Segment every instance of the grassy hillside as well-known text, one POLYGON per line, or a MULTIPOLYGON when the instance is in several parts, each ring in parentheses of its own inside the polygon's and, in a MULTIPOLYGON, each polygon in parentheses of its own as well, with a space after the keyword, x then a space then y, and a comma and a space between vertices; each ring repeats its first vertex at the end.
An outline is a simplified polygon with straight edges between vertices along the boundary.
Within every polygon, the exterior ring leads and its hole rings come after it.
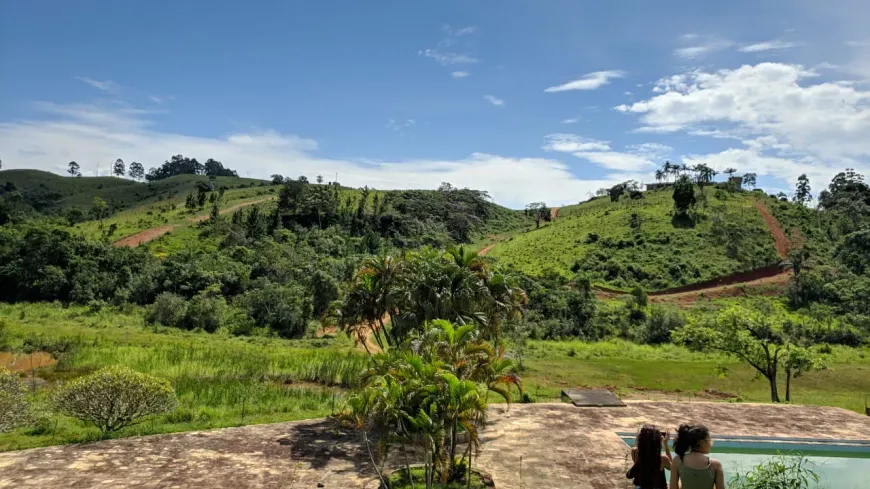
MULTIPOLYGON (((195 190, 197 182, 210 180, 204 175, 180 175, 149 183, 114 177, 68 177, 38 170, 0 170, 0 186, 13 185, 16 191, 20 192, 25 202, 40 212, 57 213, 76 207, 86 212, 91 207, 94 197, 99 197, 106 201, 111 212, 135 207, 141 204, 167 198, 171 190, 172 195, 182 195, 195 190)), ((214 181, 215 186, 233 188, 267 185, 269 182, 263 180, 229 177, 217 177, 214 181)))
POLYGON ((754 205, 754 194, 742 192, 731 193, 706 187, 707 204, 698 208, 699 217, 694 221, 674 218, 672 195, 668 190, 647 192, 641 200, 624 199, 615 203, 604 197, 580 204, 561 208, 557 219, 540 229, 514 235, 497 244, 489 251, 489 255, 524 272, 538 275, 550 270, 566 276, 576 271, 586 272, 596 282, 619 288, 627 288, 637 285, 654 290, 698 282, 775 263, 778 259, 773 239, 754 205))

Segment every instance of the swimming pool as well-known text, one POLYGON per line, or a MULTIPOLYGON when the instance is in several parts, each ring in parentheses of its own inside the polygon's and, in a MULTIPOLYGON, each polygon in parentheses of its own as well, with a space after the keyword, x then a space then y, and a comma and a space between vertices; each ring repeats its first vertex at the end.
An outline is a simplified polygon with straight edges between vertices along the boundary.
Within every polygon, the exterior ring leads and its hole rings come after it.
MULTIPOLYGON (((801 454, 810 462, 812 468, 822 478, 818 488, 835 489, 870 489, 870 441, 838 440, 819 440, 799 438, 779 438, 740 436, 714 437, 713 457, 721 461, 726 471, 726 482, 734 475, 748 472, 755 466, 779 454, 801 454)), ((631 433, 617 433, 628 446, 633 446, 635 435, 631 433)))

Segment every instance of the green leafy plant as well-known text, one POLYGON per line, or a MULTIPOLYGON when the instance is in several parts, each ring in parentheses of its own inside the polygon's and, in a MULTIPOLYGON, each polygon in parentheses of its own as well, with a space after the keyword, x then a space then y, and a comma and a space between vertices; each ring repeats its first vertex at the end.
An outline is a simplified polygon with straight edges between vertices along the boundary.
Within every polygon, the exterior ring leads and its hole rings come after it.
POLYGON ((729 487, 736 489, 808 489, 816 486, 820 481, 820 477, 813 469, 810 462, 802 456, 798 455, 791 456, 787 455, 781 455, 757 466, 744 475, 735 475, 729 482, 729 487))
POLYGON ((94 424, 105 434, 136 424, 147 416, 166 413, 175 409, 177 404, 175 393, 168 381, 143 374, 122 366, 113 366, 75 380, 64 386, 57 393, 54 401, 58 411, 69 416, 94 424))

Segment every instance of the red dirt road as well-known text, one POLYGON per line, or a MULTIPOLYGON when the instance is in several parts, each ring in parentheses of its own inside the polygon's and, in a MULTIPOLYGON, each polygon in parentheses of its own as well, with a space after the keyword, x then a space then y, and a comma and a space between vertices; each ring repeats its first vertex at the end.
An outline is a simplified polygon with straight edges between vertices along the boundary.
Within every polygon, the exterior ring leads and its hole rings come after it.
POLYGON ((759 200, 755 200, 754 205, 765 222, 775 242, 775 246, 778 253, 782 259, 787 259, 789 248, 789 240, 788 238, 782 229, 777 219, 771 214, 769 210, 763 202, 759 200))
POLYGON ((552 209, 551 207, 551 220, 555 220, 558 218, 559 210, 561 208, 557 207, 553 207, 552 209))
MULTIPOLYGON (((174 230, 179 225, 165 225, 148 229, 132 235, 123 238, 113 243, 114 246, 119 247, 127 246, 132 247, 136 247, 140 245, 154 240, 174 230)), ((264 202, 273 199, 271 197, 236 204, 219 211, 221 215, 230 213, 240 208, 264 202)), ((188 221, 194 223, 202 222, 208 219, 210 215, 206 214, 189 218, 188 221)))
POLYGON ((146 243, 156 239, 170 232, 175 229, 178 225, 164 225, 154 228, 148 229, 121 239, 113 243, 114 246, 119 247, 127 246, 130 247, 136 247, 144 243, 146 243))

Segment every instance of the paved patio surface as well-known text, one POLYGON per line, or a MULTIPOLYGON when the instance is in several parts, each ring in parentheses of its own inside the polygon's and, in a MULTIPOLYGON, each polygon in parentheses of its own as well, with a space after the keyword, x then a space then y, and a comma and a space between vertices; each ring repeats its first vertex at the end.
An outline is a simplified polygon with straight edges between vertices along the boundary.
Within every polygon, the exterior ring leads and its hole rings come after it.
MULTIPOLYGON (((363 488, 375 478, 364 445, 356 433, 338 430, 327 420, 307 421, 115 440, 95 443, 0 453, 0 488, 46 487, 97 488, 137 487, 148 488, 194 487, 239 489, 253 487, 306 489, 311 488, 363 488)), ((843 439, 870 439, 870 417, 834 408, 749 404, 650 402, 631 402, 626 408, 577 408, 568 404, 513 405, 509 412, 501 404, 490 408, 490 424, 483 433, 484 446, 476 465, 493 474, 498 489, 573 489, 577 488, 620 489, 628 487, 624 474, 627 467, 628 449, 615 433, 621 431, 634 431, 647 421, 672 429, 682 422, 704 422, 715 434, 843 439)))

